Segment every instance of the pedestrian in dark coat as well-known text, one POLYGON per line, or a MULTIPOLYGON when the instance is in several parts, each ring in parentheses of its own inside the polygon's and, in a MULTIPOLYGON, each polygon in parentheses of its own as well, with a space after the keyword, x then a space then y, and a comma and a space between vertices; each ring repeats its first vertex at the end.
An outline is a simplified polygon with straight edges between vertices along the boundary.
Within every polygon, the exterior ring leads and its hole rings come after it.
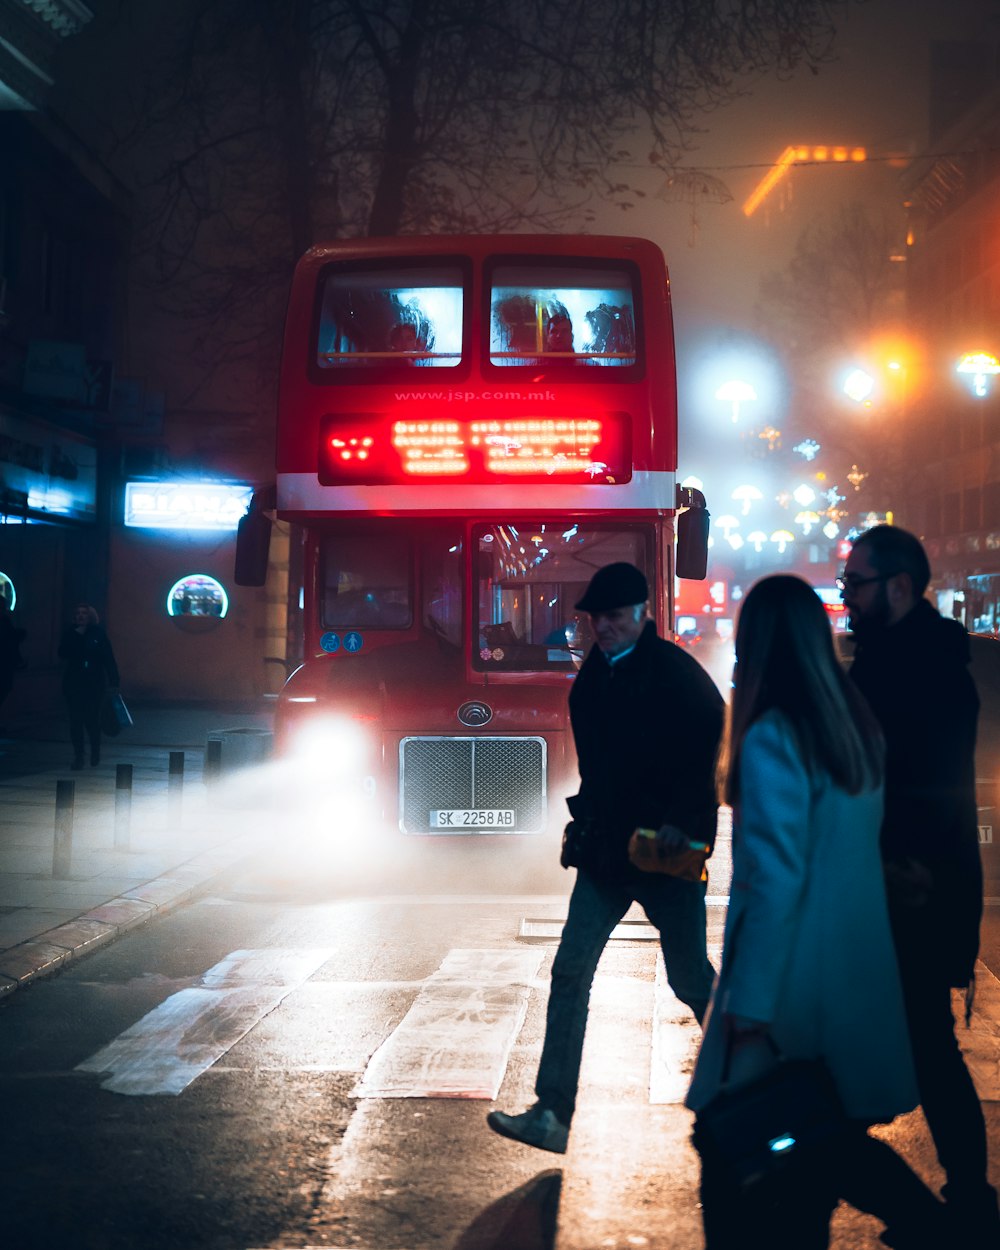
POLYGON ((117 689, 120 683, 119 673, 109 639, 100 625, 97 611, 88 603, 79 603, 74 610, 74 623, 63 632, 58 651, 59 657, 65 661, 62 687, 69 714, 70 734, 74 752, 72 768, 81 769, 84 762, 85 737, 90 743, 90 765, 95 766, 100 762, 100 712, 107 689, 117 689))
POLYGON ((575 1106, 591 985, 600 957, 615 927, 636 900, 659 932, 669 984, 700 1022, 706 1012, 715 973, 706 952, 705 876, 700 881, 636 868, 629 860, 628 843, 637 827, 654 831, 657 846, 666 852, 714 842, 717 808, 713 773, 725 714, 722 698, 706 671, 681 648, 658 637, 648 614, 648 589, 645 575, 632 564, 617 563, 597 571, 577 609, 589 613, 596 640, 572 687, 570 711, 581 776, 580 793, 569 800, 571 815, 563 863, 578 869, 566 922, 553 964, 545 1040, 535 1086, 538 1102, 520 1115, 491 1111, 487 1123, 500 1134, 555 1153, 564 1153, 575 1106))
POLYGON ((657 635, 654 622, 646 619, 631 654, 612 666, 598 644, 591 649, 572 687, 568 703, 581 776, 580 794, 571 801, 572 812, 595 824, 603 836, 598 848, 601 872, 633 883, 643 875, 628 863, 627 848, 631 833, 638 827, 658 829, 667 824, 683 829, 691 839, 715 845, 717 802, 713 766, 720 739, 724 711, 721 696, 705 669, 687 652, 657 635))
POLYGON ((886 886, 922 1106, 947 1180, 943 1193, 955 1221, 956 1245, 1000 1245, 1000 1221, 996 1192, 987 1183, 987 1143, 982 1109, 955 1037, 951 988, 966 988, 970 1009, 982 909, 983 879, 978 841, 974 756, 979 701, 969 670, 968 638, 961 623, 943 618, 923 596, 931 571, 921 544, 912 534, 893 526, 878 526, 864 532, 854 543, 840 586, 857 642, 851 676, 879 720, 886 742, 885 812, 880 839, 886 886))
POLYGON ((0 706, 13 689, 14 674, 25 666, 19 649, 27 631, 14 625, 8 601, 0 595, 0 706))

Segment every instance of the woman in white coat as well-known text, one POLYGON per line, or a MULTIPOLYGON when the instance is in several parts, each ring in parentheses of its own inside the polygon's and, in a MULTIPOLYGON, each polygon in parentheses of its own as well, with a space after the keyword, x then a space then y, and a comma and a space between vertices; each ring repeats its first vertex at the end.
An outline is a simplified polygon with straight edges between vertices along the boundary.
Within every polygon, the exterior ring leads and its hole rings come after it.
POLYGON ((752 1078, 775 1062, 770 1038, 785 1057, 825 1059, 850 1122, 842 1140, 779 1192, 737 1190, 710 1160, 703 1160, 702 1197, 707 1249, 753 1245, 811 1250, 828 1246, 830 1215, 840 1196, 849 1193, 856 1204, 894 1217, 885 1238, 894 1246, 924 1245, 925 1232, 939 1234, 941 1205, 889 1147, 867 1136, 867 1127, 912 1109, 918 1101, 894 950, 888 922, 880 855, 882 743, 877 723, 837 663, 828 619, 816 593, 799 577, 773 576, 756 583, 745 600, 738 622, 734 690, 722 776, 725 800, 733 806, 733 875, 722 962, 687 1103, 696 1113, 719 1091, 728 1052, 730 1085, 752 1078), (871 1177, 871 1203, 858 1199, 864 1177, 871 1177))

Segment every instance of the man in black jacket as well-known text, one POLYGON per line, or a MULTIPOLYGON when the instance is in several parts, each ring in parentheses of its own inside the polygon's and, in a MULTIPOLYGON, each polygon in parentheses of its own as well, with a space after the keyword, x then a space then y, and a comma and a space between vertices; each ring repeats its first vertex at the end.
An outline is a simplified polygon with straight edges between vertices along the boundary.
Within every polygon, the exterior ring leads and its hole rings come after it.
POLYGON ((988 1185, 986 1133, 978 1098, 955 1037, 951 987, 966 988, 971 1001, 984 887, 978 841, 974 756, 979 700, 969 669, 969 638, 960 623, 942 618, 923 596, 931 575, 927 557, 917 537, 888 524, 864 532, 854 543, 840 585, 857 643, 851 675, 880 722, 886 742, 885 807, 881 842, 888 898, 922 1105, 947 1182, 943 1192, 963 1246, 1000 1245, 1000 1222, 995 1191, 988 1185))
POLYGON ((545 1041, 536 1082, 537 1104, 519 1116, 493 1111, 487 1121, 497 1133, 555 1153, 564 1153, 574 1110, 591 985, 600 958, 614 928, 636 900, 659 932, 668 979, 673 990, 701 1022, 707 1007, 715 974, 706 952, 705 882, 636 869, 628 860, 628 841, 636 828, 655 830, 657 844, 665 850, 684 850, 692 842, 713 846, 717 811, 714 770, 723 721, 723 700, 705 670, 682 649, 658 637, 648 614, 648 587, 644 574, 632 564, 617 563, 598 570, 576 608, 589 613, 596 640, 572 687, 569 702, 581 778, 580 793, 568 801, 572 815, 563 862, 578 869, 565 926, 553 965, 545 1041))

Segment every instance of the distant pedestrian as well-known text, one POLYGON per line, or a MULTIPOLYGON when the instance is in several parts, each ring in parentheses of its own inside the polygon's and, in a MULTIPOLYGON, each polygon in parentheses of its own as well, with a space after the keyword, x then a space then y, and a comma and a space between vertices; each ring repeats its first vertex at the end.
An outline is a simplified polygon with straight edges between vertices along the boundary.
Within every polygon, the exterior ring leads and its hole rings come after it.
POLYGON ((545 1039, 535 1087, 538 1102, 522 1114, 490 1113, 487 1122, 497 1133, 546 1150, 564 1154, 575 1107, 591 985, 602 953, 616 925, 636 900, 659 932, 669 984, 700 1022, 706 1011, 715 972, 706 954, 706 881, 638 870, 629 860, 628 844, 636 828, 650 829, 663 850, 686 849, 693 840, 711 849, 718 817, 713 774, 724 715, 723 699, 704 669, 681 648, 658 637, 649 613, 649 591, 645 575, 631 563, 614 563, 597 571, 576 608, 589 614, 596 641, 571 687, 569 706, 581 777, 580 793, 571 799, 564 865, 578 868, 567 917, 553 965, 545 1039))
POLYGON ((12 690, 15 673, 24 667, 24 662, 21 654, 20 647, 26 635, 26 631, 14 625, 8 600, 0 594, 0 706, 12 690))
POLYGON ((955 1036, 951 988, 965 988, 970 1012, 983 900, 983 878, 978 839, 974 760, 979 700, 968 666, 970 657, 967 633, 959 622, 943 618, 923 596, 930 579, 930 565, 918 538, 901 528, 881 524, 864 532, 854 543, 839 584, 857 645, 850 675, 880 722, 886 743, 885 811, 880 844, 922 1107, 947 1181, 943 1193, 954 1220, 955 1246, 1000 1246, 1000 1219, 996 1192, 987 1182, 987 1143, 983 1112, 955 1036))
POLYGON ((877 722, 837 662, 828 617, 815 591, 797 576, 772 576, 755 583, 744 601, 738 620, 733 698, 723 767, 725 798, 733 807, 733 874, 721 969, 686 1105, 698 1112, 720 1091, 727 1065, 733 1086, 764 1073, 776 1063, 774 1047, 786 1058, 825 1060, 848 1118, 839 1138, 817 1158, 804 1158, 777 1194, 766 1182, 744 1194, 709 1153, 703 1158, 702 1201, 707 1250, 770 1246, 778 1250, 821 1250, 828 1245, 830 1216, 844 1189, 858 1190, 855 1176, 876 1178, 881 1192, 869 1209, 891 1220, 889 1245, 943 1249, 939 1241, 944 1208, 889 1147, 867 1135, 867 1127, 913 1109, 918 1099, 879 856, 883 746, 877 722))
POLYGON ((62 687, 69 714, 70 733, 74 754, 72 769, 81 769, 84 763, 85 740, 90 743, 90 765, 95 766, 100 763, 100 717, 102 702, 108 689, 117 689, 120 683, 119 673, 109 639, 99 623, 98 613, 90 604, 81 601, 74 610, 73 623, 63 633, 58 653, 65 663, 62 687))

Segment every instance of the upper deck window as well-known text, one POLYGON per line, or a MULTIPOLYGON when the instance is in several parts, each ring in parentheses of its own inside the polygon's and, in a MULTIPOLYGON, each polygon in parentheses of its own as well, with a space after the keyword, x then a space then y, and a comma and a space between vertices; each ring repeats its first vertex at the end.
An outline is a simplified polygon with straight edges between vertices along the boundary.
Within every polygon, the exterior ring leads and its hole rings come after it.
POLYGON ((458 266, 388 266, 329 270, 323 285, 316 359, 322 369, 393 368, 449 368, 461 364, 463 320, 463 280, 458 266))
POLYGON ((627 269, 564 265, 499 265, 493 270, 490 297, 490 363, 497 366, 594 367, 634 366, 637 362, 634 282, 627 269))

